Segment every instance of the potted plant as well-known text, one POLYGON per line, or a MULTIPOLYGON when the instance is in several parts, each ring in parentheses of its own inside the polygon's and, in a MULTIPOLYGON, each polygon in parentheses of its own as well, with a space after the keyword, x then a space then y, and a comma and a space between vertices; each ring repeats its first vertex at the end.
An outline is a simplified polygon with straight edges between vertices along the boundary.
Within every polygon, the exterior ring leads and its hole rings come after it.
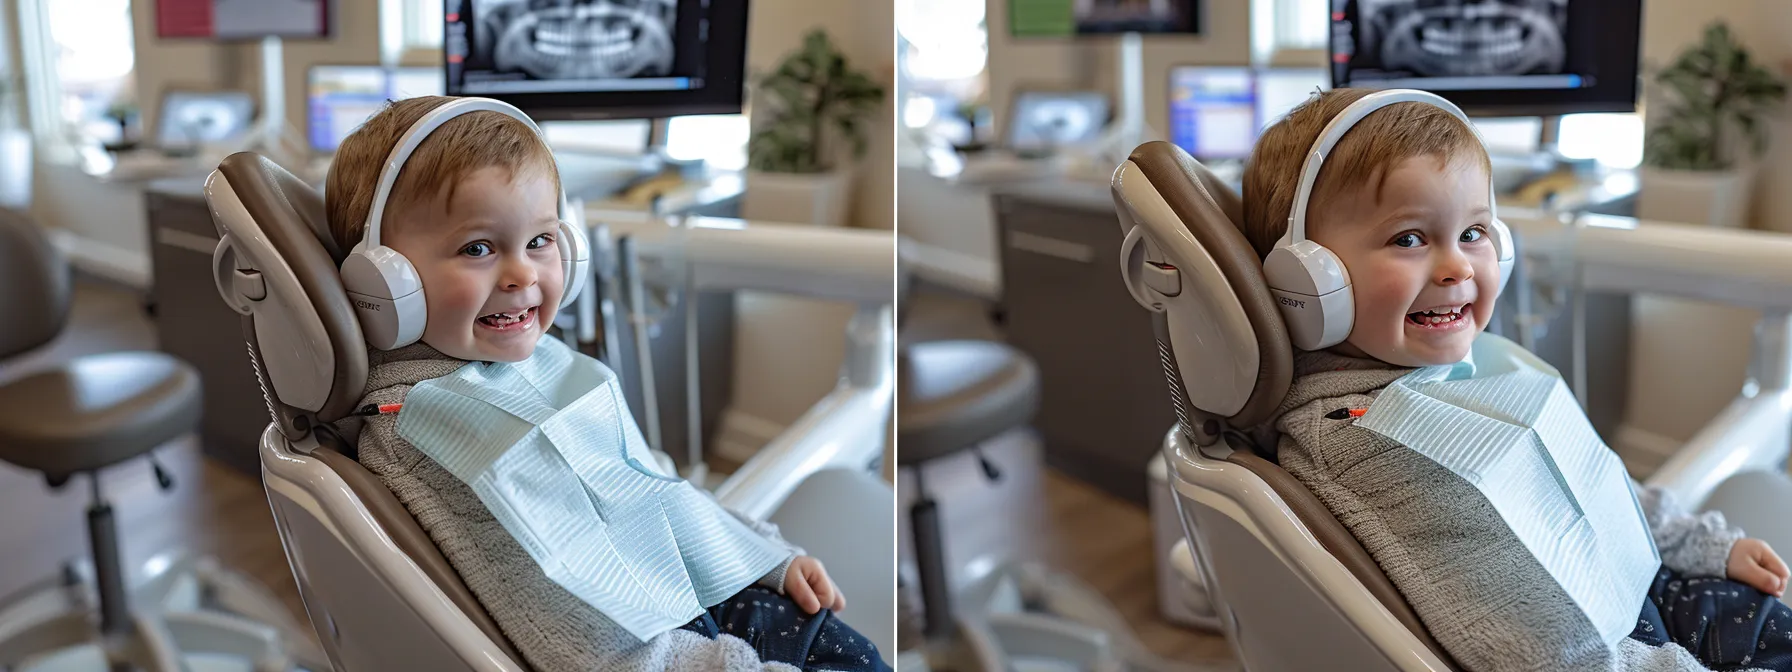
POLYGON ((851 67, 823 30, 817 29, 806 34, 802 47, 785 58, 774 71, 758 80, 753 103, 754 130, 749 139, 746 190, 742 198, 741 215, 749 219, 812 223, 827 226, 844 226, 851 201, 851 171, 840 164, 846 149, 854 160, 864 154, 867 142, 867 117, 882 100, 885 91, 866 74, 851 67))
POLYGON ((1701 42, 1683 53, 1653 79, 1676 99, 1647 133, 1636 215, 1643 219, 1735 227, 1745 224, 1754 170, 1750 163, 1767 149, 1768 138, 1763 116, 1777 108, 1787 94, 1786 82, 1756 63, 1721 21, 1708 26, 1701 42))

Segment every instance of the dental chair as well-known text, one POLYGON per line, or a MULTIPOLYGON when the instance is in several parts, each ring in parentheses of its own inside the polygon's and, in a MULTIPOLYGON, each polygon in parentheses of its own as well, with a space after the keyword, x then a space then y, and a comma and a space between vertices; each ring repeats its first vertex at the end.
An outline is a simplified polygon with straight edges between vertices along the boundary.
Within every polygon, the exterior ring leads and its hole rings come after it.
MULTIPOLYGON (((1284 323, 1264 280, 1259 257, 1242 236, 1241 199, 1209 171, 1174 145, 1156 141, 1139 146, 1113 175, 1112 191, 1123 232, 1121 279, 1135 300, 1154 314, 1159 355, 1178 421, 1165 438, 1163 452, 1182 523, 1200 576, 1187 578, 1210 587, 1221 628, 1242 665, 1249 670, 1449 670, 1458 669, 1365 549, 1311 492, 1276 464, 1273 439, 1258 443, 1241 433, 1270 419, 1291 385, 1293 351, 1284 323)), ((1752 521, 1785 509, 1761 506, 1771 501, 1792 502, 1792 482, 1769 470, 1740 473, 1713 493, 1664 483, 1685 501, 1738 506, 1722 510, 1735 521, 1752 521)), ((1750 531, 1768 540, 1778 531, 1750 531)))
MULTIPOLYGON (((173 672, 195 664, 228 665, 265 672, 279 672, 307 659, 308 643, 280 602, 264 589, 208 559, 175 553, 154 556, 132 572, 124 567, 113 509, 102 491, 98 473, 150 455, 153 450, 195 430, 200 416, 200 376, 185 363, 159 352, 119 352, 83 356, 0 383, 0 461, 41 473, 50 487, 59 489, 85 475, 92 493, 86 519, 91 558, 65 564, 60 574, 0 602, 0 670, 80 670, 123 668, 173 672)), ((68 263, 35 224, 16 212, 0 210, 0 308, 12 319, 0 335, 0 357, 12 357, 52 341, 66 325, 72 299, 68 263)), ((155 463, 156 482, 163 491, 173 487, 173 480, 155 463)))
MULTIPOLYGON (((416 521, 379 479, 354 459, 358 424, 344 422, 362 395, 368 371, 366 344, 336 270, 343 255, 328 233, 321 194, 266 158, 245 152, 232 155, 207 179, 205 193, 220 235, 213 268, 221 297, 243 318, 245 340, 273 420, 259 443, 265 487, 306 610, 332 666, 338 670, 521 671, 529 667, 416 521), (271 333, 282 333, 283 350, 261 347, 271 333)), ((777 501, 814 509, 835 501, 833 511, 893 517, 890 489, 866 471, 816 471, 777 501), (880 509, 863 505, 880 496, 885 505, 880 509)), ((894 546, 887 533, 859 520, 831 520, 832 528, 804 529, 805 516, 779 510, 770 515, 795 543, 827 541, 858 551, 894 546)), ((893 650, 893 615, 851 609, 844 615, 885 651, 893 650)), ((851 598, 874 590, 863 582, 853 586, 849 559, 831 561, 828 549, 810 548, 811 554, 845 571, 835 580, 851 598)), ((751 459, 724 486, 759 476, 751 459)), ((671 458, 656 452, 662 470, 672 474, 671 458)), ((724 495, 721 501, 740 510, 753 509, 724 495)), ((872 584, 889 593, 887 573, 872 584)))

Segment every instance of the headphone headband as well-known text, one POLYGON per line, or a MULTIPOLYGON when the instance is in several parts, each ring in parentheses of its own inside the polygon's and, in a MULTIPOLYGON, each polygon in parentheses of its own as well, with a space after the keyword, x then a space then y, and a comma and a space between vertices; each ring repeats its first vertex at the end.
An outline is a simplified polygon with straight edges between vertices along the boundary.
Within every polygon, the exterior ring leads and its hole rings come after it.
MULTIPOLYGON (((364 229, 362 248, 372 249, 380 245, 380 228, 386 203, 403 166, 411 155, 431 133, 450 120, 461 115, 479 111, 497 112, 522 122, 540 139, 543 132, 534 121, 514 106, 494 99, 474 97, 463 97, 454 99, 431 110, 411 126, 389 154, 383 168, 364 229)), ((566 205, 564 192, 559 194, 561 218, 565 217, 566 205)))
MULTIPOLYGON (((1485 143, 1474 125, 1459 107, 1434 93, 1409 89, 1391 89, 1368 94, 1349 105, 1325 126, 1307 155, 1293 205, 1289 215, 1287 230, 1279 243, 1279 247, 1306 240, 1305 230, 1307 206, 1324 161, 1346 133, 1366 116, 1384 107, 1403 102, 1421 102, 1443 109, 1462 121, 1481 146, 1485 147, 1485 143)), ((1489 208, 1494 209, 1496 197, 1490 175, 1489 184, 1489 208)))

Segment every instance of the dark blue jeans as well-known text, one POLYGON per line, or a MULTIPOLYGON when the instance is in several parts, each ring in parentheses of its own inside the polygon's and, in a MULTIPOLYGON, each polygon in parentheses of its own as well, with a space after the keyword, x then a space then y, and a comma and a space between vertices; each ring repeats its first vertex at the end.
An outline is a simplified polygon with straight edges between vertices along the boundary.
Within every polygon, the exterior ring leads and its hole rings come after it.
POLYGON ((1739 582, 1717 578, 1686 578, 1663 567, 1652 584, 1637 627, 1629 637, 1653 646, 1674 642, 1685 648, 1712 670, 1756 668, 1792 671, 1792 609, 1778 599, 1739 582))
POLYGON ((872 642, 825 609, 813 615, 807 614, 789 598, 754 585, 707 610, 704 614, 681 628, 713 639, 722 634, 731 635, 744 640, 754 647, 762 661, 786 663, 807 670, 826 670, 842 672, 890 672, 891 668, 882 658, 872 642))

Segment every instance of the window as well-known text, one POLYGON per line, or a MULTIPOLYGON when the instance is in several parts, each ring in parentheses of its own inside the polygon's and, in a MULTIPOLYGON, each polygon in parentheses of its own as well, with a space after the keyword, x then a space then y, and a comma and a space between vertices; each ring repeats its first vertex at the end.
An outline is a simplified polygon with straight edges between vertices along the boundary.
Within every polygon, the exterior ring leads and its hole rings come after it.
POLYGON ((122 140, 120 125, 108 115, 116 105, 135 105, 133 27, 129 0, 87 0, 80 2, 29 0, 20 3, 20 32, 30 126, 51 160, 69 160, 78 148, 122 140))
POLYGON ((1273 38, 1276 49, 1323 49, 1327 47, 1330 9, 1327 0, 1274 0, 1273 38))
POLYGON ((966 2, 959 0, 896 0, 898 86, 898 120, 906 132, 958 142, 970 142, 970 127, 963 115, 963 105, 980 101, 985 92, 988 55, 988 40, 984 2, 966 2))

